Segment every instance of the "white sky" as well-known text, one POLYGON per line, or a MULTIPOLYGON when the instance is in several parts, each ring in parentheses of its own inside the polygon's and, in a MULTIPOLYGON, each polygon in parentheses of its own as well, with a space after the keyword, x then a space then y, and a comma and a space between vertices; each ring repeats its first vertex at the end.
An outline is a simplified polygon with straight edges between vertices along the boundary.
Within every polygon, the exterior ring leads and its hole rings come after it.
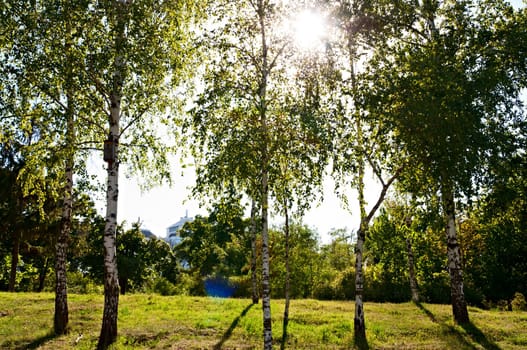
MULTIPOLYGON (((173 177, 172 186, 164 185, 142 192, 138 184, 139 178, 127 178, 124 173, 124 167, 120 168, 119 184, 118 223, 126 221, 127 228, 139 220, 144 228, 151 230, 158 237, 166 237, 166 231, 168 227, 178 221, 188 213, 189 218, 198 215, 208 215, 207 208, 201 208, 197 200, 191 199, 191 188, 195 181, 194 168, 188 167, 184 169, 178 168, 180 163, 175 161, 172 170, 173 177)), ((359 220, 358 213, 356 194, 348 192, 351 210, 345 210, 334 190, 334 181, 328 177, 324 182, 324 200, 319 203, 313 203, 313 208, 303 217, 303 222, 317 231, 323 243, 329 243, 331 238, 328 233, 333 229, 347 228, 349 232, 358 228, 359 220)), ((97 175, 101 185, 96 204, 98 211, 101 215, 105 214, 105 201, 106 165, 102 160, 101 154, 95 154, 87 160, 89 172, 97 175)), ((376 199, 380 188, 373 180, 373 175, 366 176, 367 189, 366 194, 370 207, 376 199)), ((283 218, 275 215, 271 217, 271 225, 283 225, 283 218)), ((249 208, 247 208, 247 217, 249 214, 249 208)))
MULTIPOLYGON (((136 179, 127 179, 121 172, 119 182, 119 196, 118 219, 119 223, 124 220, 128 223, 127 227, 140 220, 143 228, 150 229, 157 237, 165 237, 167 228, 181 218, 185 216, 187 211, 189 216, 202 215, 208 215, 206 208, 200 208, 199 203, 189 197, 191 193, 190 189, 195 179, 192 167, 184 170, 175 168, 172 188, 167 185, 155 188, 142 194, 136 179)), ((328 232, 334 228, 358 228, 359 221, 358 216, 353 215, 342 207, 341 202, 334 193, 334 182, 329 178, 325 181, 323 202, 311 209, 304 218, 303 222, 316 229, 324 243, 331 241, 328 232)), ((283 222, 282 218, 275 216, 271 218, 273 224, 279 225, 283 222)), ((99 212, 104 213, 104 204, 101 200, 98 205, 99 212)), ((350 200, 352 206, 356 200, 354 196, 350 200)), ((106 176, 102 173, 101 180, 106 176)), ((354 214, 358 211, 353 209, 354 214)))
POLYGON ((522 8, 526 6, 525 2, 522 1, 524 0, 511 0, 508 2, 516 8, 522 8))

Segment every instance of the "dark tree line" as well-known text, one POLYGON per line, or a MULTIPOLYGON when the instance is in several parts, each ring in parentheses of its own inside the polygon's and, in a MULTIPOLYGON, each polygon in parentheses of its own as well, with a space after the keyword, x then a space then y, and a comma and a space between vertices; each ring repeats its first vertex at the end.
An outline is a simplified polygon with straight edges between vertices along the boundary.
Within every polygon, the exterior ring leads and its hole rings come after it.
MULTIPOLYGON (((215 206, 209 216, 196 217, 194 221, 185 224, 180 233, 182 240, 172 251, 167 242, 158 238, 147 239, 136 223, 128 231, 119 226, 117 236, 117 250, 121 293, 155 292, 165 295, 189 294, 205 296, 215 292, 207 287, 210 283, 217 283, 232 296, 251 298, 250 265, 251 242, 249 228, 250 219, 243 216, 242 206, 224 200, 215 206)), ((389 200, 373 223, 365 243, 365 300, 380 302, 404 302, 411 299, 411 291, 406 240, 410 238, 413 250, 415 271, 421 302, 449 303, 450 295, 441 217, 436 214, 434 201, 410 206, 399 198, 389 200), (410 225, 405 220, 408 215, 413 216, 410 225)), ((527 212, 527 204, 521 194, 525 186, 521 169, 514 169, 515 174, 499 184, 482 200, 466 208, 459 223, 465 274, 465 293, 469 304, 484 307, 509 304, 516 293, 527 294, 525 279, 527 273, 524 258, 527 249, 524 220, 517 220, 527 212), (496 208, 497 196, 512 196, 509 204, 496 208)), ((329 243, 322 243, 316 230, 294 222, 290 229, 290 298, 315 298, 325 300, 354 300, 355 269, 348 263, 354 259, 355 235, 347 230, 331 231, 329 243)), ((69 290, 78 293, 102 292, 104 270, 101 264, 104 220, 95 210, 86 196, 76 196, 73 225, 68 260, 69 290)), ((57 210, 57 220, 48 224, 39 223, 31 228, 33 235, 22 235, 19 251, 20 259, 15 278, 14 289, 20 291, 53 291, 53 242, 48 239, 59 229, 57 210)), ((270 274, 274 282, 272 298, 283 298, 285 294, 285 244, 283 227, 273 227, 270 231, 271 270, 270 274)), ((0 285, 2 290, 9 290, 12 244, 11 240, 3 240, 0 247, 2 270, 0 285)))

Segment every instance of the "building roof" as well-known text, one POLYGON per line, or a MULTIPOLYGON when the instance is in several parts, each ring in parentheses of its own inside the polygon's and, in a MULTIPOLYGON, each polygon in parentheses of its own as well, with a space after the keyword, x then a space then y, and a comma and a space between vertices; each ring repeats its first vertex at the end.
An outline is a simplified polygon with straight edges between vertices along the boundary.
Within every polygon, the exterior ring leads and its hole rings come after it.
POLYGON ((170 234, 171 231, 175 231, 179 230, 186 222, 194 221, 192 217, 188 217, 188 215, 184 217, 179 218, 181 219, 167 228, 167 234, 170 234))
POLYGON ((141 232, 145 237, 150 239, 151 238, 156 238, 158 237, 149 230, 147 229, 140 229, 141 232))

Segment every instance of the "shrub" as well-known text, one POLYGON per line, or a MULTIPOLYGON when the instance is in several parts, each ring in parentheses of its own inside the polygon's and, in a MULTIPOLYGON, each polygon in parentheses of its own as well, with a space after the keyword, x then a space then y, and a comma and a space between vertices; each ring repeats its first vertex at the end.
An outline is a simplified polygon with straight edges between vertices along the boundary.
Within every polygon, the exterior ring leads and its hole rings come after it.
POLYGON ((177 288, 169 281, 166 278, 162 277, 158 277, 154 282, 153 290, 154 292, 164 296, 168 296, 177 294, 177 288))
POLYGON ((368 266, 364 273, 365 278, 364 285, 364 297, 365 301, 382 302, 401 302, 410 300, 411 294, 409 282, 403 278, 399 278, 396 274, 390 272, 383 269, 383 268, 380 264, 378 265, 368 266))
POLYGON ((68 292, 79 294, 92 294, 90 293, 98 294, 102 294, 104 290, 103 285, 99 285, 94 282, 94 280, 78 271, 68 271, 67 274, 68 292))
POLYGON ((180 275, 176 284, 175 285, 176 290, 176 294, 181 295, 202 296, 206 295, 203 278, 199 274, 199 272, 188 272, 190 273, 185 272, 180 275))
POLYGON ((331 282, 329 286, 332 289, 333 299, 340 300, 353 300, 355 293, 355 272, 353 268, 349 268, 343 271, 339 271, 335 277, 331 282))
POLYGON ((320 300, 330 300, 334 299, 334 293, 335 295, 334 289, 328 282, 320 285, 316 287, 313 291, 313 297, 320 300))
POLYGON ((465 295, 466 301, 467 299, 468 304, 473 305, 479 307, 487 307, 488 310, 488 308, 485 304, 486 302, 485 297, 481 291, 467 283, 464 289, 465 295))
POLYGON ((522 293, 516 292, 512 301, 511 302, 512 310, 517 311, 527 311, 527 305, 525 297, 522 293))
POLYGON ((424 301, 432 303, 447 304, 451 302, 451 298, 450 279, 449 275, 447 271, 442 271, 433 273, 425 279, 420 282, 420 289, 421 295, 424 301))
POLYGON ((492 300, 485 298, 482 302, 482 308, 486 310, 490 310, 494 308, 495 306, 495 305, 492 300))
POLYGON ((510 305, 508 301, 506 300, 500 300, 497 302, 497 306, 500 311, 510 311, 510 305))
MULTIPOLYGON (((241 298, 251 298, 252 294, 252 284, 250 276, 230 276, 229 279, 229 283, 234 286, 236 286, 236 289, 232 297, 241 298)), ((257 289, 261 286, 257 281, 257 289)))

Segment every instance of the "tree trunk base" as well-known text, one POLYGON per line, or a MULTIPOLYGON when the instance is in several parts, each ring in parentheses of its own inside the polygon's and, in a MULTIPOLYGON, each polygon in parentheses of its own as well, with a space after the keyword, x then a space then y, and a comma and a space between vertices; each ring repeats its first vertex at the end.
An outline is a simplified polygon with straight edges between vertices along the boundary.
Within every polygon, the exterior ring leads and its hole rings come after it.
POLYGON ((366 340, 366 328, 364 323, 359 319, 355 318, 354 321, 354 338, 355 342, 362 342, 366 340))
POLYGON ((63 335, 69 332, 68 322, 69 324, 69 315, 67 303, 67 300, 56 300, 54 320, 54 335, 63 335))
POLYGON ((369 346, 366 337, 366 329, 364 319, 356 318, 355 316, 354 321, 354 342, 355 348, 362 350, 363 349, 369 349, 369 346))
POLYGON ((105 290, 105 300, 102 325, 98 343, 97 346, 97 350, 103 350, 107 349, 110 345, 116 341, 117 337, 117 322, 118 310, 119 290, 118 286, 110 286, 106 292, 105 290))
POLYGON ((455 323, 460 324, 466 324, 470 323, 470 321, 468 311, 466 305, 467 304, 463 305, 457 306, 454 302, 452 306, 453 308, 453 314, 455 323))

